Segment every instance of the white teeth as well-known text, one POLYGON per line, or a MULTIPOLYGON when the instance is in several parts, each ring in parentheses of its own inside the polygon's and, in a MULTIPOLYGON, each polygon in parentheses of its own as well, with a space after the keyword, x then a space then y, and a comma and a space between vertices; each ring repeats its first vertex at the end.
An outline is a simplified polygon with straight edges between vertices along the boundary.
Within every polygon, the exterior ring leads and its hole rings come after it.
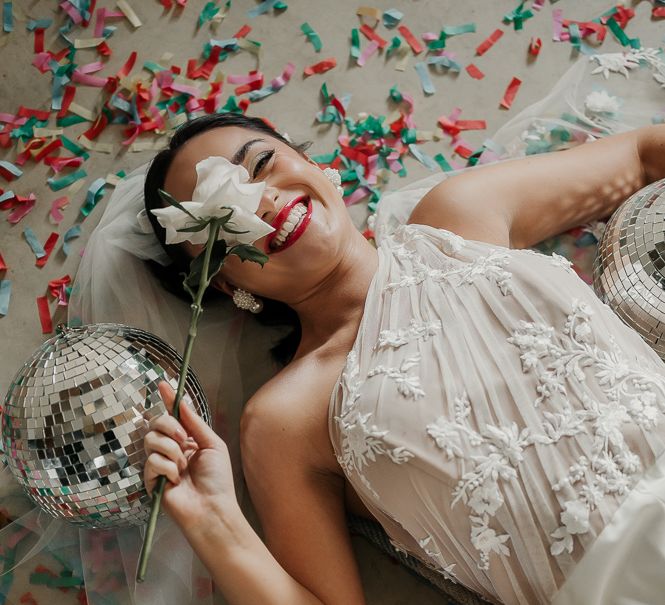
POLYGON ((278 247, 282 245, 290 234, 299 223, 302 217, 306 214, 307 210, 306 206, 301 203, 297 203, 291 210, 286 220, 282 225, 278 233, 273 240, 273 247, 278 247))

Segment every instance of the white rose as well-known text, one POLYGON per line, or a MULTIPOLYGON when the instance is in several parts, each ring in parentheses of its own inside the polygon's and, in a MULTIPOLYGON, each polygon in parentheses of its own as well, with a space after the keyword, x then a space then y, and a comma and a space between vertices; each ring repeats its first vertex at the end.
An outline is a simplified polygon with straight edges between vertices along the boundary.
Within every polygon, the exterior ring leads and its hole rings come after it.
MULTIPOLYGON (((243 166, 234 164, 224 157, 212 156, 196 163, 197 183, 190 201, 184 201, 180 204, 196 218, 203 219, 226 216, 232 208, 233 214, 227 226, 235 231, 243 231, 247 233, 233 234, 220 229, 218 239, 225 239, 228 245, 241 244, 251 244, 260 238, 274 231, 274 228, 259 218, 255 213, 258 208, 266 183, 249 183, 249 175, 243 166)), ((179 229, 195 226, 195 221, 178 207, 171 206, 152 210, 158 221, 166 230, 166 244, 174 244, 188 241, 194 244, 206 244, 209 234, 209 227, 197 232, 178 232, 179 229)))
POLYGON ((565 509, 561 514, 561 521, 569 534, 578 534, 587 532, 589 529, 589 511, 587 505, 578 500, 574 500, 565 502, 565 509))
POLYGON ((620 107, 620 103, 618 98, 608 94, 606 90, 601 90, 589 93, 584 102, 587 113, 596 114, 613 114, 618 112, 620 107))

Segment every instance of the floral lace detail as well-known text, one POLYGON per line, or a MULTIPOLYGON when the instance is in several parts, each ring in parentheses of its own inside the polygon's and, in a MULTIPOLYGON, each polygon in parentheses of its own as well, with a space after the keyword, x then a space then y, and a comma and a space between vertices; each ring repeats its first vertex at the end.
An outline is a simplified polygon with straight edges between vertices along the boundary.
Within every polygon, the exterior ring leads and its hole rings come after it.
POLYGON ((553 327, 521 321, 508 341, 520 349, 523 372, 535 372, 539 380, 535 408, 559 393, 562 401, 557 412, 542 411, 541 427, 518 427, 515 422, 507 426, 484 424, 477 430, 470 425, 471 405, 466 391, 454 399, 453 420, 441 417, 426 426, 426 431, 449 460, 457 459, 462 462, 462 475, 452 494, 451 508, 462 501, 469 509, 471 543, 479 553, 478 568, 488 570, 490 553, 509 556, 509 536, 491 527, 491 520, 505 502, 500 483, 516 481, 525 450, 533 444, 554 445, 562 439, 583 433, 594 439, 590 457, 580 456, 568 470, 567 475, 551 486, 554 491, 562 494, 563 506, 560 516, 560 525, 551 534, 553 540, 549 550, 555 556, 573 550, 574 536, 589 532, 589 515, 606 495, 623 496, 629 491, 642 467, 641 459, 631 450, 622 429, 637 425, 645 431, 653 430, 665 412, 665 377, 630 365, 612 338, 610 351, 600 350, 592 341, 590 322, 593 312, 586 303, 574 299, 572 312, 567 317, 561 333, 568 336, 566 346, 555 341, 556 332, 553 327), (607 396, 602 402, 583 394, 580 409, 573 409, 569 403, 566 381, 585 383, 588 378, 583 368, 591 368, 598 384, 607 396), (470 457, 463 454, 471 447, 478 453, 470 457))
POLYGON ((534 255, 540 258, 546 258, 550 260, 550 264, 556 267, 561 267, 570 270, 574 272, 573 264, 570 260, 563 256, 555 252, 549 254, 545 254, 536 250, 528 248, 518 249, 520 252, 529 254, 534 255))
POLYGON ((342 456, 335 456, 342 469, 348 474, 355 472, 365 487, 378 499, 378 495, 364 475, 364 468, 371 462, 376 461, 376 456, 385 455, 397 464, 402 464, 414 456, 405 447, 387 448, 383 439, 390 431, 385 430, 381 431, 374 425, 369 424, 372 413, 360 414, 355 408, 360 395, 361 380, 358 359, 356 351, 352 350, 347 357, 346 365, 340 379, 340 385, 344 393, 342 413, 334 418, 340 428, 342 436, 342 456))
POLYGON ((454 583, 459 583, 453 571, 456 563, 447 563, 438 549, 434 550, 431 536, 428 536, 422 539, 418 540, 418 543, 421 548, 427 555, 431 559, 437 563, 436 571, 444 576, 448 580, 454 583))
POLYGON ((433 336, 443 328, 442 321, 428 322, 418 322, 414 319, 411 319, 410 324, 408 328, 401 328, 394 330, 383 330, 380 332, 379 339, 374 349, 387 348, 385 347, 398 348, 406 344, 412 340, 426 340, 433 336))
POLYGON ((619 98, 611 95, 605 90, 600 90, 598 91, 593 91, 587 95, 584 102, 585 112, 588 117, 593 118, 599 115, 612 115, 618 112, 620 108, 620 102, 619 98))
POLYGON ((404 397, 415 399, 419 399, 425 395, 425 391, 421 387, 419 375, 408 374, 411 369, 418 366, 420 362, 420 355, 417 354, 409 358, 403 360, 399 368, 390 368, 380 365, 368 372, 367 377, 369 378, 377 375, 384 374, 396 382, 398 391, 404 397))
POLYGON ((638 49, 632 49, 624 53, 609 53, 590 56, 590 61, 596 61, 599 65, 591 72, 592 75, 601 74, 608 80, 610 73, 619 73, 629 78, 629 70, 634 69, 642 64, 648 65, 653 71, 653 77, 661 86, 665 87, 665 65, 660 57, 662 52, 660 49, 648 48, 642 48, 638 49))

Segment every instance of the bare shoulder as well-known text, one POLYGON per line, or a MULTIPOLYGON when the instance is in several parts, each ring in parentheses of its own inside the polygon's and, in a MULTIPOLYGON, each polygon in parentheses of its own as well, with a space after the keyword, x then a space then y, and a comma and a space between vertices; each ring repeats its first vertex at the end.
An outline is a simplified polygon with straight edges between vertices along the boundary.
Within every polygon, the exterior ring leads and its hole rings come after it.
POLYGON ((447 230, 459 235, 463 238, 511 247, 510 234, 510 221, 500 204, 498 204, 485 177, 487 176, 486 167, 482 167, 464 174, 448 178, 430 190, 415 207, 409 218, 408 223, 426 225, 447 230))
POLYGON ((338 471, 328 433, 328 412, 330 397, 336 381, 339 369, 337 363, 323 363, 312 357, 304 357, 290 364, 259 389, 246 405, 241 420, 241 441, 243 452, 243 464, 264 464, 265 460, 258 459, 270 455, 270 450, 279 447, 284 454, 286 449, 294 461, 300 457, 311 466, 337 473, 338 471))

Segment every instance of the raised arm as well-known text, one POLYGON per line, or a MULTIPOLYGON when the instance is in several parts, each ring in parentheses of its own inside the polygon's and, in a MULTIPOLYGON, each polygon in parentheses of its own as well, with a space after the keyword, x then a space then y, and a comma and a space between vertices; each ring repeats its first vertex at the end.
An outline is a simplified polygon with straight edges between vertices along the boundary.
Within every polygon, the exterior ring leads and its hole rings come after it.
POLYGON ((471 239, 491 239, 514 248, 525 248, 584 223, 609 217, 619 205, 633 193, 650 182, 665 177, 665 125, 654 125, 615 135, 559 152, 541 154, 481 167, 446 180, 428 193, 414 210, 409 222, 417 222, 456 231, 471 239))

